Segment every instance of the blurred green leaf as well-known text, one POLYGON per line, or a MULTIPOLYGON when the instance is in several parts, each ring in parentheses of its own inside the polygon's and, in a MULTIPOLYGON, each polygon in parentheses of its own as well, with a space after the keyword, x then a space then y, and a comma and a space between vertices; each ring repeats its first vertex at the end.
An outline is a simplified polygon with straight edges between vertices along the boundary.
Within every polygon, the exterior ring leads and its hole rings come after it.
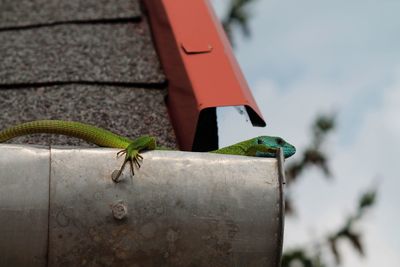
POLYGON ((340 255, 338 250, 337 247, 337 238, 333 237, 329 238, 328 240, 331 251, 334 256, 336 263, 340 264, 341 260, 341 255, 340 255))
POLYGON ((376 190, 370 190, 362 195, 359 202, 359 209, 363 209, 367 208, 371 206, 375 203, 376 198, 376 194, 377 194, 376 190))
POLYGON ((312 259, 308 256, 304 250, 300 249, 296 250, 295 250, 287 252, 283 255, 282 260, 282 267, 291 267, 292 263, 298 263, 303 264, 300 266, 307 267, 314 267, 312 259))
POLYGON ((250 37, 250 29, 248 23, 250 16, 247 9, 250 4, 257 0, 231 0, 228 10, 227 15, 222 21, 223 26, 228 37, 233 44, 232 30, 236 25, 240 28, 242 32, 246 37, 250 37))
POLYGON ((362 256, 364 255, 364 251, 363 246, 360 239, 360 234, 352 233, 354 232, 349 232, 349 234, 347 236, 348 239, 353 246, 362 256))
POLYGON ((335 115, 329 114, 330 115, 324 114, 318 116, 314 124, 314 131, 316 131, 325 133, 335 128, 335 115))

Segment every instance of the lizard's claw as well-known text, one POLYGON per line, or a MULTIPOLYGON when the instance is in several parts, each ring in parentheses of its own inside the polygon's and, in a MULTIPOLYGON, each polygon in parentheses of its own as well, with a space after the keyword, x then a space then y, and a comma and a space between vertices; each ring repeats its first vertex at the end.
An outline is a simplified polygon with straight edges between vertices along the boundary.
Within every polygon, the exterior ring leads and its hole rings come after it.
POLYGON ((134 168, 135 166, 138 170, 141 166, 141 162, 143 161, 143 157, 140 155, 138 150, 132 149, 129 147, 126 149, 122 150, 117 153, 117 157, 119 157, 125 154, 125 158, 123 163, 120 169, 116 175, 111 178, 115 182, 119 182, 119 177, 120 177, 127 162, 129 162, 131 170, 132 175, 134 175, 134 168))
POLYGON ((122 155, 126 154, 126 149, 124 149, 122 150, 117 153, 117 157, 121 156, 122 155))

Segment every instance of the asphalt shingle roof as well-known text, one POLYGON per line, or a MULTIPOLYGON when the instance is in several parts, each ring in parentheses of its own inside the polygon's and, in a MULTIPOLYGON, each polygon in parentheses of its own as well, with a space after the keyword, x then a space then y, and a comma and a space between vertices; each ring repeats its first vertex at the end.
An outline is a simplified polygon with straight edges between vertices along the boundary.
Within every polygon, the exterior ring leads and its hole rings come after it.
POLYGON ((80 21, 118 19, 135 18, 141 16, 140 6, 137 0, 61 0, 0 0, 0 28, 8 28, 57 23, 63 22, 80 21))
MULTIPOLYGON (((146 19, 140 12, 138 0, 119 0, 115 1, 97 0, 74 0, 70 1, 54 0, 0 0, 0 129, 22 122, 40 119, 57 119, 74 120, 92 124, 132 138, 146 134, 157 136, 161 144, 176 148, 176 141, 164 101, 166 93, 166 80, 151 40, 151 33, 146 19)), ((41 135, 17 138, 9 142, 16 143, 25 143, 63 145, 87 145, 84 141, 62 136, 41 135)))
POLYGON ((165 81, 165 77, 161 71, 157 55, 152 46, 152 42, 145 22, 133 23, 127 22, 125 23, 78 24, 59 25, 20 30, 0 31, 0 81, 4 84, 60 82, 74 81, 136 83, 160 83, 165 81))

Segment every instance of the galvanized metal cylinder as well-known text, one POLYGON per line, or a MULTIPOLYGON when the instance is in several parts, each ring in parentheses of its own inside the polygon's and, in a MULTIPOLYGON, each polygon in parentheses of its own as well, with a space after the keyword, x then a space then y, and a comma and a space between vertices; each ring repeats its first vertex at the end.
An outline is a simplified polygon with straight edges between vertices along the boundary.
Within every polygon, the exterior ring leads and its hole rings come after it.
POLYGON ((196 153, 173 151, 151 151, 143 154, 144 159, 142 167, 132 176, 128 167, 124 172, 120 183, 114 183, 111 178, 113 171, 121 166, 122 158, 116 158, 116 150, 112 149, 43 148, 9 145, 0 145, 0 266, 67 266, 279 266, 283 239, 282 159, 266 159, 205 153, 196 153))
POLYGON ((17 145, 0 145, 0 266, 30 266, 37 267, 46 266, 47 262, 48 237, 49 195, 49 178, 50 154, 48 148, 32 147, 17 145))

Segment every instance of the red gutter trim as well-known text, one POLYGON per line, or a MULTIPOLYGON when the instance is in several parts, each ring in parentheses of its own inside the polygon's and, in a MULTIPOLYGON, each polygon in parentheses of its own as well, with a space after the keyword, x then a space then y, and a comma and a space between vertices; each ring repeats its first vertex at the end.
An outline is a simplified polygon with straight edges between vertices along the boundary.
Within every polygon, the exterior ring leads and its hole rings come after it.
POLYGON ((203 109, 225 106, 245 106, 253 126, 266 126, 265 122, 257 105, 250 91, 233 53, 227 37, 208 0, 142 0, 147 10, 156 46, 165 72, 169 82, 167 104, 173 126, 181 149, 190 151, 192 148, 200 113, 203 109))

